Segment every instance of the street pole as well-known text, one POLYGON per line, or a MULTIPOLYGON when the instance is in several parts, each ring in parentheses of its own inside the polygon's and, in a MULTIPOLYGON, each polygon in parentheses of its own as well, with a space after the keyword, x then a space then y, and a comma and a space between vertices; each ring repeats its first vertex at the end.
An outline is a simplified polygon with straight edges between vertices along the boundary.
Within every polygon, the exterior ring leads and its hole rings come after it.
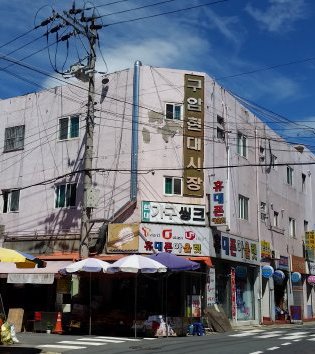
POLYGON ((79 248, 79 255, 81 259, 89 257, 89 236, 93 223, 91 219, 92 210, 95 205, 94 194, 92 190, 93 147, 94 122, 95 78, 95 71, 96 55, 95 48, 97 36, 97 32, 102 26, 95 23, 96 18, 94 14, 90 17, 84 17, 84 9, 76 9, 74 4, 70 11, 64 11, 63 14, 55 13, 49 18, 42 22, 41 26, 56 20, 61 20, 64 22, 52 28, 45 34, 55 33, 65 24, 72 27, 74 31, 62 37, 61 40, 68 40, 72 35, 77 34, 85 36, 89 43, 89 52, 87 66, 83 68, 81 67, 82 72, 79 72, 77 78, 86 82, 88 81, 88 95, 87 108, 84 151, 83 162, 83 192, 81 214, 80 243, 79 248), (82 14, 80 19, 75 18, 77 14, 82 14))
POLYGON ((93 29, 94 21, 92 21, 92 29, 88 36, 90 49, 88 64, 89 81, 86 125, 85 138, 84 165, 83 195, 81 221, 80 244, 80 248, 79 250, 80 258, 87 258, 89 254, 89 235, 91 227, 91 221, 90 223, 92 208, 89 204, 89 199, 92 193, 92 174, 93 148, 94 120, 94 108, 95 86, 95 65, 96 59, 95 48, 96 36, 95 29, 93 29))

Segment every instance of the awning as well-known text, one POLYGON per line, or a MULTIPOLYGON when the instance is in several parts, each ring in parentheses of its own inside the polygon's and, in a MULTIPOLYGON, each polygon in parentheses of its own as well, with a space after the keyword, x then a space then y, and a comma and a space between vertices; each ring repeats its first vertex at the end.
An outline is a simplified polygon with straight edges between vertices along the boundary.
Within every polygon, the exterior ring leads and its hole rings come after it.
POLYGON ((205 256, 191 256, 186 258, 190 259, 188 260, 204 262, 207 266, 212 267, 213 267, 213 266, 212 262, 211 257, 205 256))
POLYGON ((54 275, 58 273, 59 270, 67 266, 73 262, 69 261, 46 261, 47 264, 45 268, 16 268, 15 263, 0 263, 0 276, 5 277, 7 276, 7 283, 16 283, 23 284, 27 283, 36 284, 52 284, 54 281, 54 275))

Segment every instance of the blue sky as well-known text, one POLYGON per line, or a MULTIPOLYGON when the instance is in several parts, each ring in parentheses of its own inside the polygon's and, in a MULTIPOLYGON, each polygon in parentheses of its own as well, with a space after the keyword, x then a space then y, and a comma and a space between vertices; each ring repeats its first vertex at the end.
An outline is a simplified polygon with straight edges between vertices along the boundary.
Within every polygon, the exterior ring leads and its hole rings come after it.
MULTIPOLYGON (((315 87, 315 51, 313 42, 315 6, 315 0, 227 0, 210 5, 192 8, 188 10, 134 21, 134 19, 215 2, 215 0, 133 0, 127 1, 103 0, 87 1, 85 6, 96 5, 105 27, 99 32, 103 59, 99 54, 98 70, 111 72, 133 66, 135 60, 141 60, 145 65, 202 71, 207 73, 232 92, 250 101, 279 115, 268 114, 267 118, 285 122, 273 127, 280 129, 284 124, 287 128, 286 118, 299 124, 290 126, 286 133, 290 140, 312 144, 315 125, 314 99, 315 87), (124 11, 156 3, 162 4, 125 12, 124 11)), ((53 73, 47 49, 41 51, 47 44, 45 37, 38 39, 46 31, 45 27, 34 30, 17 40, 10 42, 14 38, 27 32, 49 15, 54 8, 59 13, 70 8, 73 0, 0 0, 0 53, 42 70, 53 73)), ((0 62, 1 72, 0 98, 6 98, 39 90, 44 87, 55 85, 50 78, 20 66, 14 65, 6 68, 10 63, 2 59, 0 62)), ((69 41, 70 49, 67 62, 64 61, 67 52, 65 42, 57 47, 51 46, 50 55, 52 62, 56 57, 59 70, 68 68, 72 60, 75 60, 77 50, 83 56, 84 48, 81 41, 69 41)), ((75 1, 78 7, 83 6, 83 1, 75 1)), ((49 44, 57 38, 50 36, 49 44)))

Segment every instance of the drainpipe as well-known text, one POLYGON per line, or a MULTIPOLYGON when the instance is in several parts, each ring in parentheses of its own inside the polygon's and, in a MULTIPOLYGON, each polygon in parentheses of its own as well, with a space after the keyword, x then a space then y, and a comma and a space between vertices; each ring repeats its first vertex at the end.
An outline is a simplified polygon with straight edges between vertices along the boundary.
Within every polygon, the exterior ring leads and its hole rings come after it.
POLYGON ((137 60, 134 65, 133 88, 133 99, 132 122, 132 135, 131 158, 131 177, 130 200, 137 200, 137 181, 138 159, 138 131, 139 109, 139 92, 140 70, 140 66, 142 65, 141 61, 137 60))

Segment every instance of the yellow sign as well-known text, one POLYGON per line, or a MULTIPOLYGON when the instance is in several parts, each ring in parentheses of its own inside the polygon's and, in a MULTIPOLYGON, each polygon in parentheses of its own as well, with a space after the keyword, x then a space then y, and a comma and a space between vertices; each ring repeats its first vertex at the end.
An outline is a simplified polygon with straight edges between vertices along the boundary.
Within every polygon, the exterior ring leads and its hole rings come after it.
POLYGON ((134 224, 109 224, 108 230, 107 251, 109 253, 134 253, 138 252, 139 246, 139 222, 134 224))
POLYGON ((311 231, 305 232, 305 248, 308 250, 315 250, 315 231, 313 230, 311 231))
POLYGON ((261 241, 261 258, 271 258, 272 255, 270 242, 266 241, 261 241))

